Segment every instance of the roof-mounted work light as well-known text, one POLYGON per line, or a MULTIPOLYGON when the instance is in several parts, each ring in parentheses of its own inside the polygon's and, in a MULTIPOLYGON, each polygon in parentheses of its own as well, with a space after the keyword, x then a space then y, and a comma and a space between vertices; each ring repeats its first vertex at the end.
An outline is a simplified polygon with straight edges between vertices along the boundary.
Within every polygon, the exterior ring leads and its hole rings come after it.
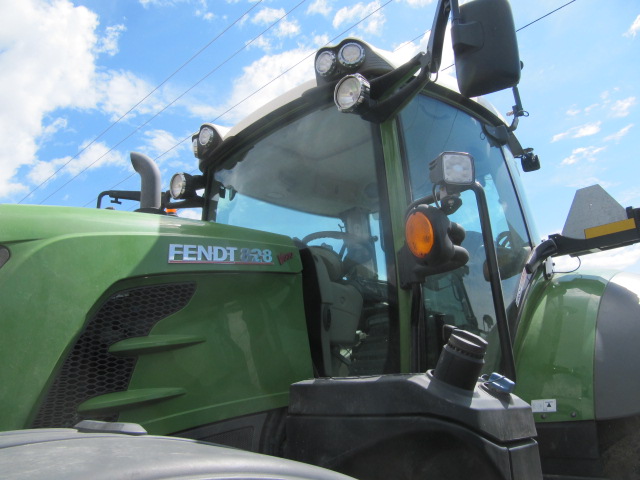
POLYGON ((334 52, 330 50, 324 50, 319 52, 316 58, 315 65, 316 71, 320 76, 325 77, 329 76, 335 72, 337 63, 336 56, 334 52))
POLYGON ((192 150, 195 157, 198 158, 198 138, 199 132, 192 134, 192 150))
POLYGON ((338 60, 346 69, 354 69, 362 65, 365 59, 365 49, 361 44, 354 42, 350 42, 343 45, 340 49, 338 55, 338 60))
POLYGON ((199 132, 191 137, 195 156, 201 160, 207 157, 222 141, 222 137, 215 126, 206 122, 200 128, 199 132))
POLYGON ((363 106, 367 106, 370 92, 370 84, 364 76, 357 74, 348 75, 341 79, 336 85, 334 92, 334 101, 339 110, 344 113, 348 113, 357 112, 363 106))

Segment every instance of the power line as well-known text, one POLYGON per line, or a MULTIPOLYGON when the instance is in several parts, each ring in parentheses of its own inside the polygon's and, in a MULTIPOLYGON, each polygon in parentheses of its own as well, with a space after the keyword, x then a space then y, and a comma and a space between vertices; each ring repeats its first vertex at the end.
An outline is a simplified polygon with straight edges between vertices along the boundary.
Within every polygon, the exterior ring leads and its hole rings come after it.
POLYGON ((577 0, 571 0, 565 4, 555 9, 525 25, 524 26, 517 29, 516 32, 518 32, 543 19, 558 11, 575 2, 577 0))
MULTIPOLYGON (((516 33, 521 31, 543 19, 575 2, 577 0, 570 0, 570 1, 559 7, 543 15, 523 26, 517 29, 516 28, 516 33)), ((440 70, 443 71, 448 69, 454 66, 454 64, 452 64, 440 70)))
POLYGON ((147 125, 197 86, 203 81, 259 38, 276 25, 283 19, 307 0, 301 0, 299 3, 255 37, 217 66, 184 91, 168 104, 155 114, 137 127, 103 154, 91 163, 85 167, 61 186, 38 203, 41 204, 54 195, 104 157, 125 141, 131 137, 142 128, 147 125))
MULTIPOLYGON (((240 101, 212 120, 214 122, 260 91, 291 70, 299 65, 315 53, 315 51, 311 54, 306 56, 295 64, 240 101)), ((577 0, 570 0, 570 1, 555 9, 541 16, 516 30, 516 33, 521 31, 575 2, 577 0)), ((354 28, 375 13, 390 3, 393 0, 389 0, 377 9, 372 12, 350 27, 324 44, 324 47, 339 38, 347 32, 354 28)), ((394 52, 412 43, 422 37, 432 29, 428 29, 419 35, 408 41, 404 42, 394 50, 394 52)), ((155 161, 162 157, 192 137, 188 136, 158 156, 153 159, 155 161)), ((123 180, 119 182, 116 187, 136 174, 133 173, 123 180)), ((453 64, 441 69, 440 71, 446 70, 454 66, 453 64)), ((87 206, 92 203, 95 203, 95 199, 83 205, 87 206)))
POLYGON ((20 204, 41 187, 77 158, 99 139, 146 100, 164 85, 180 71, 240 21, 264 0, 256 0, 258 1, 254 4, 232 23, 205 45, 201 48, 153 89, 145 96, 105 129, 101 132, 66 162, 42 182, 33 189, 17 203, 20 204))
MULTIPOLYGON (((214 122, 247 100, 255 95, 281 77, 298 66, 316 53, 316 49, 310 53, 253 92, 210 121, 214 122)), ((386 2, 355 23, 351 25, 346 29, 332 38, 323 45, 324 46, 328 45, 344 35, 351 30, 363 22, 393 1, 394 0, 387 0, 386 2)), ((170 148, 153 159, 155 161, 156 161, 186 141, 191 139, 191 134, 181 140, 170 148)), ((109 189, 113 189, 135 175, 135 173, 133 173, 128 176, 109 189)), ((85 207, 94 203, 96 199, 95 198, 84 204, 85 207)))
MULTIPOLYGON (((44 199, 41 203, 48 199, 114 149, 163 112, 218 69, 263 35, 280 21, 307 0, 303 0, 294 7, 282 17, 275 22, 259 35, 246 44, 223 62, 199 80, 188 89, 148 120, 138 127, 126 137, 115 145, 108 151, 73 177, 61 187, 44 199)), ((299 65, 315 53, 314 51, 268 82, 212 120, 215 121, 237 107, 291 70, 299 65)), ((341 33, 325 44, 326 45, 343 35, 389 4, 393 0, 388 1, 341 33)), ((549 16, 558 11, 575 2, 577 0, 571 0, 565 4, 551 11, 516 30, 518 32, 549 16)), ((189 135, 155 158, 156 161, 183 143, 192 137, 189 135)), ((403 44, 395 50, 397 50, 418 39, 428 32, 428 30, 410 41, 403 44)), ((117 183, 113 188, 119 185, 136 174, 133 173, 117 183)), ((87 206, 92 203, 95 199, 83 205, 87 206)), ((440 70, 443 71, 453 66, 451 65, 440 70)), ((250 12, 251 8, 243 16, 250 12)), ((189 61, 195 58, 196 54, 189 61)), ((237 19, 235 23, 241 19, 237 19)))

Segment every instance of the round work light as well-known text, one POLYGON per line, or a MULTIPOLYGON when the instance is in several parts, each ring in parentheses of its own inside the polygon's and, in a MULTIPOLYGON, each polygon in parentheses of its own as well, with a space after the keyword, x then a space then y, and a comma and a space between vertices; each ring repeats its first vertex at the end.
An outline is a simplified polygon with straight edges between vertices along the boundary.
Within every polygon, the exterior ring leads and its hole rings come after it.
POLYGON ((359 74, 355 74, 346 76, 339 81, 335 88, 334 95, 334 101, 340 111, 346 113, 350 113, 358 110, 365 101, 368 101, 370 89, 370 85, 366 78, 359 74))
POLYGON ((359 44, 354 42, 350 42, 342 46, 338 54, 338 59, 341 64, 348 68, 356 68, 364 62, 365 56, 365 51, 363 46, 359 44))

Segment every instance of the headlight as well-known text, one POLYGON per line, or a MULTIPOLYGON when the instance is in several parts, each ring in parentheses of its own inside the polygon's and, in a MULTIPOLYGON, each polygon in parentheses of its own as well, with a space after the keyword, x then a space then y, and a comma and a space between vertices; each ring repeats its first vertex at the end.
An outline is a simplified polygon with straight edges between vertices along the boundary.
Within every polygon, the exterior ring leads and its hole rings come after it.
POLYGON ((349 113, 357 111, 364 102, 369 100, 370 85, 366 78, 359 74, 355 74, 346 76, 339 81, 335 88, 334 95, 334 101, 340 111, 344 113, 349 113))
POLYGON ((170 188, 169 186, 170 193, 173 199, 181 199, 186 191, 187 182, 185 173, 178 173, 174 174, 170 181, 170 188))
POLYGON ((331 75, 335 71, 336 67, 336 56, 331 50, 325 50, 320 52, 316 58, 315 65, 316 71, 320 76, 325 77, 331 75))
POLYGON ((204 187, 204 177, 200 175, 194 176, 187 173, 175 173, 170 181, 169 191, 171 196, 174 200, 191 198, 196 196, 196 191, 204 187))
POLYGON ((355 68, 359 66, 364 62, 365 56, 365 51, 363 46, 359 44, 354 42, 350 42, 342 46, 338 54, 338 59, 341 64, 350 69, 355 68))

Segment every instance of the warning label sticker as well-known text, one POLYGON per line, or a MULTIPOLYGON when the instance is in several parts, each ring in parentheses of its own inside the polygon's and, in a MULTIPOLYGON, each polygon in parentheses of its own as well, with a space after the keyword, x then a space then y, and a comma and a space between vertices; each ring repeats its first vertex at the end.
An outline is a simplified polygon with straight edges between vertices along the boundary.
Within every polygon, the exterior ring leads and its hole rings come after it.
POLYGON ((532 410, 534 413, 545 412, 545 413, 552 412, 557 412, 556 403, 556 399, 540 399, 538 400, 532 400, 531 403, 532 410))

